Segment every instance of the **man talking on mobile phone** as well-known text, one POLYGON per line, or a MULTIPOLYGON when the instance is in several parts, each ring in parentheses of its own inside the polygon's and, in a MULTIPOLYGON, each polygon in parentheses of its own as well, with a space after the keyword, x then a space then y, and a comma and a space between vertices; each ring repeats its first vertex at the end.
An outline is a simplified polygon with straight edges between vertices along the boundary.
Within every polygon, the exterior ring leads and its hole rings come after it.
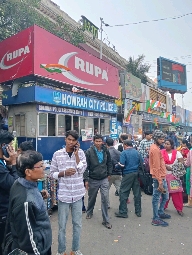
POLYGON ((160 150, 160 146, 164 143, 165 136, 163 132, 159 130, 155 130, 153 134, 153 136, 154 144, 151 145, 149 153, 149 157, 150 173, 152 175, 153 181, 153 195, 152 200, 153 212, 153 216, 152 225, 157 226, 161 226, 165 227, 169 224, 162 219, 169 219, 172 217, 168 214, 165 214, 164 211, 165 204, 169 197, 166 179, 166 168, 165 163, 160 150), (160 201, 160 205, 159 207, 159 203, 160 201))
POLYGON ((9 132, 5 130, 0 130, 0 255, 2 255, 2 245, 4 237, 5 228, 7 215, 8 213, 9 198, 10 190, 14 182, 18 177, 16 167, 16 159, 17 155, 12 146, 11 145, 12 141, 14 140, 14 136, 9 132))
POLYGON ((58 251, 57 255, 66 255, 66 225, 70 208, 72 215, 73 231, 73 235, 72 248, 71 255, 83 255, 79 249, 80 245, 80 236, 82 225, 82 198, 85 194, 85 189, 83 179, 83 174, 87 166, 86 159, 84 152, 79 147, 78 140, 79 136, 76 130, 71 130, 66 132, 66 136, 65 140, 66 144, 66 147, 62 149, 55 152, 53 156, 51 165, 50 170, 52 177, 58 180, 58 218, 59 224, 58 247, 58 251))

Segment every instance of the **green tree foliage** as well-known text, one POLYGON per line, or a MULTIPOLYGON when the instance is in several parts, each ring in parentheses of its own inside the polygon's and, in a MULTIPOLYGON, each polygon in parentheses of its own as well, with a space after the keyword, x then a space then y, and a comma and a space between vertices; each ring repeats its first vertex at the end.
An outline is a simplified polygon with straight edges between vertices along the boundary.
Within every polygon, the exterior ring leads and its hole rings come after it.
POLYGON ((67 24, 66 24, 61 16, 57 15, 56 18, 56 23, 55 23, 39 12, 38 7, 40 3, 40 0, 0 0, 0 42, 8 37, 17 33, 22 30, 35 24, 45 29, 55 35, 75 45, 84 42, 83 30, 81 28, 73 29, 67 24))
POLYGON ((146 84, 148 80, 147 79, 147 75, 145 75, 149 72, 150 66, 150 65, 144 63, 145 57, 144 55, 140 55, 135 59, 129 56, 128 63, 126 66, 126 70, 131 73, 135 76, 139 78, 140 78, 142 83, 146 84))

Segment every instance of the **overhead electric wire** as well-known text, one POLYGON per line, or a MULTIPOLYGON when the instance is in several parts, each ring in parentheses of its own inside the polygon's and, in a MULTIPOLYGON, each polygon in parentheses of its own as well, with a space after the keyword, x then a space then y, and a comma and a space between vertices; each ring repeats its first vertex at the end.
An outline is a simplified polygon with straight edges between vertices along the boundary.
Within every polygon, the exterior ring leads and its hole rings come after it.
POLYGON ((192 13, 187 13, 179 16, 171 17, 170 17, 158 19, 150 20, 142 21, 131 23, 123 24, 109 25, 107 24, 108 27, 125 26, 132 25, 136 25, 144 23, 154 22, 163 21, 170 19, 178 19, 182 18, 186 16, 192 15, 192 13))

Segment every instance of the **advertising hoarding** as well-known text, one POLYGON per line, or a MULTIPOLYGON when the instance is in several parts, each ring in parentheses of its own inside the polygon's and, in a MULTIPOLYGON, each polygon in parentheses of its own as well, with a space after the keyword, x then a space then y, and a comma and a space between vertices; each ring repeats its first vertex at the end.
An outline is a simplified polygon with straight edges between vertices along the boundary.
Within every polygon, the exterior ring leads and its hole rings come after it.
POLYGON ((142 91, 142 95, 140 100, 142 103, 141 102, 141 107, 140 111, 145 111, 146 109, 146 104, 148 99, 149 101, 150 97, 150 91, 149 86, 145 85, 146 84, 141 84, 142 91))
POLYGON ((31 75, 42 77, 71 85, 80 88, 96 92, 116 98, 119 98, 119 82, 118 69, 82 50, 63 40, 35 25, 11 37, 0 43, 0 83, 31 75))
POLYGON ((172 93, 183 93, 187 92, 187 86, 186 69, 186 65, 180 63, 161 57, 160 56, 157 60, 157 70, 158 84, 158 88, 162 89, 163 90, 168 91, 172 93))
POLYGON ((177 122, 179 122, 181 124, 185 124, 186 119, 185 114, 186 110, 185 112, 185 109, 181 108, 180 106, 176 106, 176 118, 177 122))
POLYGON ((26 76, 33 74, 34 47, 33 42, 33 27, 24 30, 13 36, 8 38, 0 43, 0 83, 11 80, 14 80, 21 77, 26 76))
POLYGON ((130 73, 125 73, 125 90, 126 98, 132 99, 136 101, 141 101, 142 94, 141 79, 140 79, 136 77, 130 73))
POLYGON ((117 118, 116 117, 112 117, 110 121, 110 137, 114 139, 117 139, 119 137, 118 134, 117 118))
POLYGON ((172 105, 173 107, 172 98, 168 95, 166 95, 166 99, 167 111, 168 113, 172 114, 172 105))

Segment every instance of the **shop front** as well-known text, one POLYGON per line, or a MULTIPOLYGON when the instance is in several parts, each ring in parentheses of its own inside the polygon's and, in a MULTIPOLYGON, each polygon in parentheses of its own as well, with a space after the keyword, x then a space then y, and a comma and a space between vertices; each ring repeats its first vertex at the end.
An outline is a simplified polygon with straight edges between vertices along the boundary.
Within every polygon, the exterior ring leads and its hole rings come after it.
POLYGON ((66 131, 73 129, 79 133, 81 147, 84 151, 89 148, 92 142, 92 138, 95 132, 101 133, 104 136, 109 136, 112 132, 114 135, 114 124, 116 117, 117 109, 116 104, 109 102, 67 92, 38 86, 32 86, 28 87, 19 88, 17 96, 12 97, 12 90, 5 92, 7 98, 2 99, 5 106, 9 106, 8 115, 9 131, 16 131, 19 145, 23 141, 30 140, 32 141, 36 150, 42 153, 45 160, 51 160, 53 153, 64 146, 65 144, 64 138, 66 131), (109 128, 113 126, 113 131, 109 128), (110 124, 113 119, 113 125, 110 124))

